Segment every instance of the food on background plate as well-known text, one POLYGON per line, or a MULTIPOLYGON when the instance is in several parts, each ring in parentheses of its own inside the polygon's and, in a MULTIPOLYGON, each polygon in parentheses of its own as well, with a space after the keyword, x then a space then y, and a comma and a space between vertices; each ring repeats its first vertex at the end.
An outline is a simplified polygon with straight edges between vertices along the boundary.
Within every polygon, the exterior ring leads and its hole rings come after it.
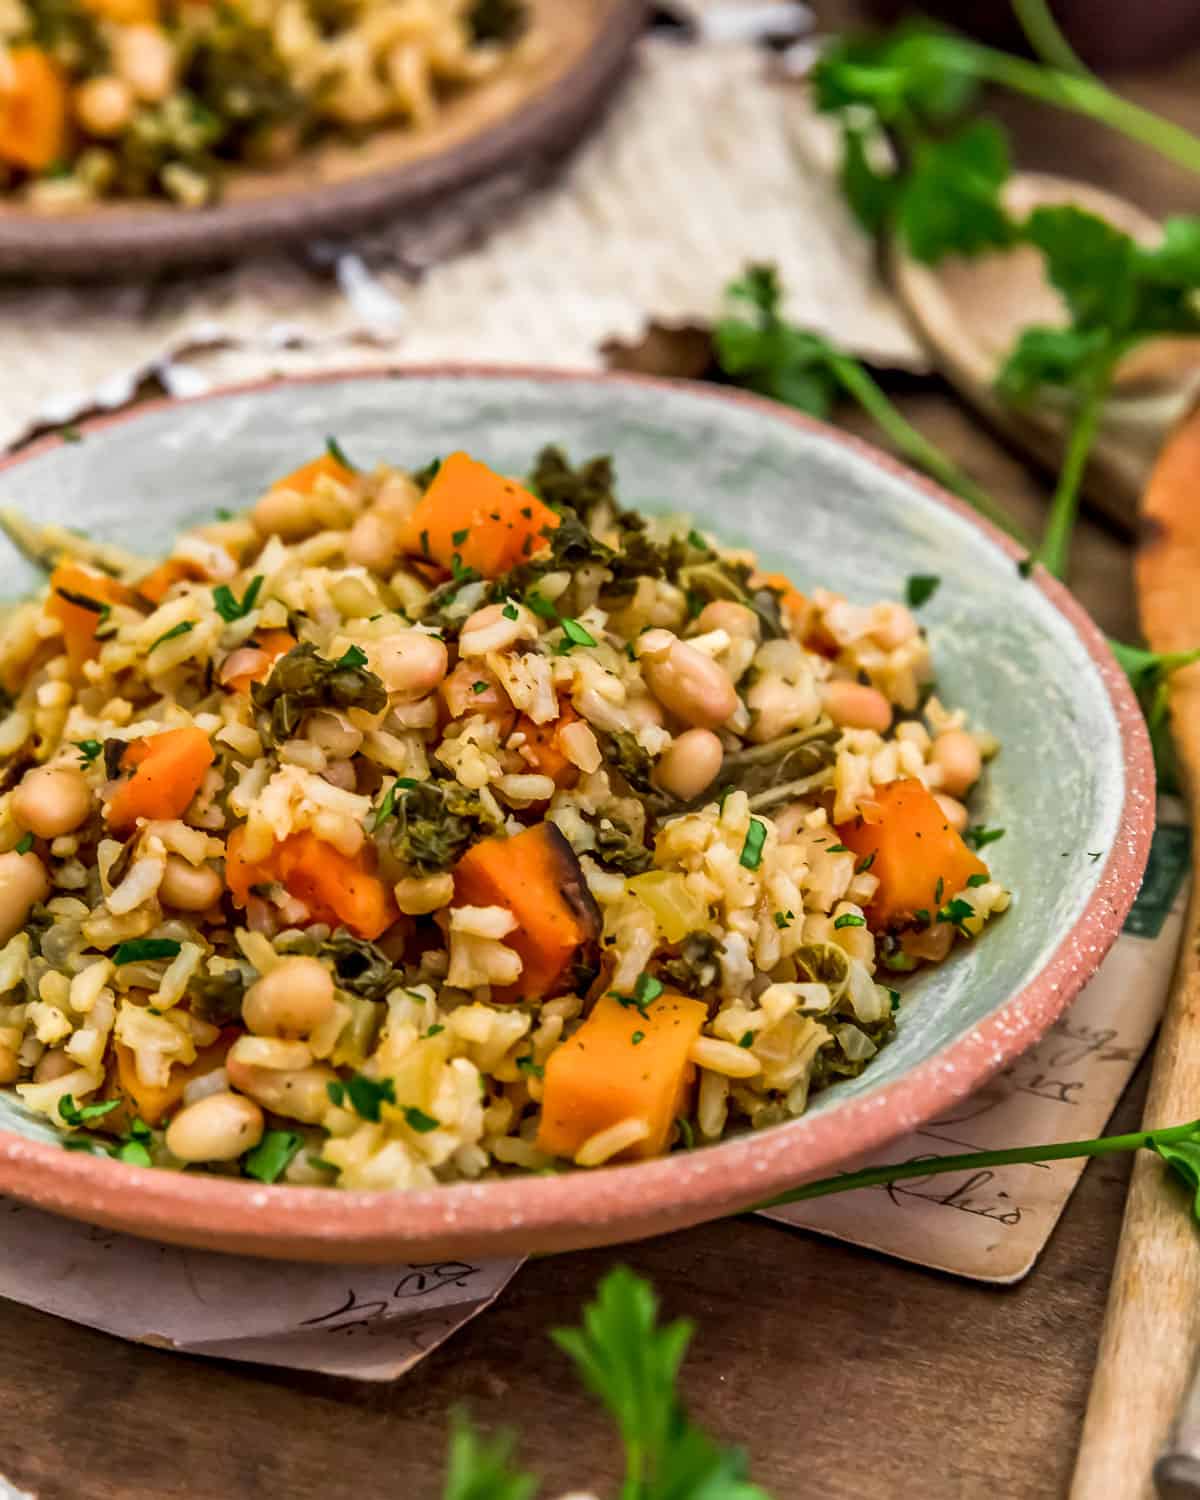
MULTIPOLYGON (((643 516, 618 504, 607 459, 573 467, 552 447, 520 481, 457 452, 418 471, 359 471, 332 440, 326 454, 273 483, 246 514, 227 513, 183 535, 157 566, 9 516, 10 534, 52 570, 45 596, 15 609, 0 641, 0 1077, 31 1109, 73 1132, 67 1143, 162 1167, 194 1166, 264 1179, 378 1190, 650 1157, 800 1116, 813 1092, 862 1070, 895 1030, 893 975, 941 961, 1010 901, 977 852, 998 832, 969 826, 966 801, 995 742, 933 696, 930 646, 906 604, 857 604, 817 587, 809 595, 681 518, 643 516)), ((937 583, 910 579, 914 604, 937 583)))
POLYGON ((232 165, 279 168, 316 141, 338 137, 352 142, 389 125, 420 130, 434 121, 448 96, 489 77, 511 60, 528 26, 523 0, 222 0, 13 0, 0 11, 0 188, 44 208, 71 209, 101 198, 164 197, 184 206, 198 207, 218 197, 224 172, 232 165))

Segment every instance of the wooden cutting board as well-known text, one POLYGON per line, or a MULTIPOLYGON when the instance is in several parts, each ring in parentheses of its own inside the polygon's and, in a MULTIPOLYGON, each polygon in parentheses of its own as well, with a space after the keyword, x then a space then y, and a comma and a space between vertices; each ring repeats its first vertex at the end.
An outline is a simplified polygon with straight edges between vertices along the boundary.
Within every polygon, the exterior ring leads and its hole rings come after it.
MULTIPOLYGON (((1070 1500, 1153 1500, 1153 1464, 1162 1449, 1200 1351, 1200 1235, 1188 1209, 1187 1195, 1156 1156, 1143 1151, 1135 1162, 1099 1354, 1070 1500)), ((1200 410, 1197 406, 1171 432, 1154 467, 1142 503, 1143 536, 1135 566, 1140 618, 1146 641, 1160 652, 1185 650, 1200 645, 1200 410)), ((1200 1118, 1200 881, 1196 879, 1181 948, 1179 967, 1160 1033, 1144 1124, 1148 1129, 1200 1118)), ((1194 830, 1200 821, 1200 663, 1175 674, 1172 683, 1172 727, 1194 830)))

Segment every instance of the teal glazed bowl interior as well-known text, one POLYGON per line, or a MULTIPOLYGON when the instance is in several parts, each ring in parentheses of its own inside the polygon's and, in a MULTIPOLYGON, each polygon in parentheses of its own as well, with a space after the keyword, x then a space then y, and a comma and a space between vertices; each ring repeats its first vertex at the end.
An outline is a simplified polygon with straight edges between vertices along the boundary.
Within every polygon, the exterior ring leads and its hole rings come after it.
MULTIPOLYGON (((50 1128, 25 1114, 12 1092, 0 1093, 0 1191, 64 1214, 176 1243, 298 1260, 381 1261, 566 1249, 636 1238, 735 1211, 839 1166, 928 1119, 984 1082, 1042 1035, 1094 971, 1119 931, 1142 877, 1154 820, 1154 781, 1148 742, 1138 709, 1098 630, 1063 588, 1043 574, 1021 578, 1014 546, 937 488, 861 443, 767 402, 714 388, 614 376, 571 376, 533 371, 444 369, 279 383, 150 407, 90 425, 76 444, 50 437, 0 468, 0 503, 43 521, 55 520, 151 556, 168 549, 178 528, 251 503, 270 481, 319 451, 333 433, 361 467, 385 460, 415 467, 460 446, 505 471, 522 473, 545 442, 559 442, 575 457, 612 453, 623 502, 650 510, 687 511, 728 542, 751 547, 805 590, 822 584, 857 600, 902 596, 909 574, 937 574, 941 585, 919 614, 932 642, 940 695, 1003 742, 972 804, 972 820, 1007 830, 986 854, 1015 897, 1010 911, 944 964, 907 982, 896 1038, 859 1077, 821 1093, 801 1120, 643 1164, 389 1194, 269 1186, 196 1174, 152 1171, 60 1148, 50 1128)), ((38 573, 8 550, 4 556, 3 594, 15 598, 40 586, 38 573)))

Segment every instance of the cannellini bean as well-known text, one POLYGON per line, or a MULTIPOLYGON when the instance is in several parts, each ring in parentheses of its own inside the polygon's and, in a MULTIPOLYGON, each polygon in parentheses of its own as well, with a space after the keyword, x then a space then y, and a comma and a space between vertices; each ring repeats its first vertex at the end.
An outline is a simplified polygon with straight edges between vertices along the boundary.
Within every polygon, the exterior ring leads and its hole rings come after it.
POLYGON ((437 637, 418 630, 406 630, 374 643, 370 650, 371 664, 390 693, 412 701, 423 697, 438 686, 446 676, 449 662, 445 644, 437 637))
POLYGON ((400 911, 408 915, 426 915, 449 905, 454 895, 454 878, 447 872, 423 877, 406 877, 397 881, 393 888, 395 898, 400 911))
POLYGON ((834 723, 845 728, 874 730, 883 735, 892 724, 892 708, 886 697, 875 688, 851 681, 838 680, 827 683, 824 688, 823 699, 825 710, 834 723))
POLYGON ((173 48, 166 34, 157 27, 149 25, 115 27, 111 44, 113 61, 117 72, 138 99, 153 103, 165 99, 173 90, 175 69, 173 48))
POLYGON ((92 805, 92 794, 86 778, 78 768, 63 764, 42 766, 28 772, 13 793, 11 807, 14 818, 21 826, 41 838, 54 838, 75 830, 86 820, 92 805))
POLYGON ((968 811, 964 804, 955 798, 942 793, 935 793, 935 800, 950 826, 957 832, 961 834, 965 831, 968 825, 968 811))
POLYGON ((296 541, 317 530, 320 524, 309 497, 284 487, 267 490, 256 503, 251 512, 251 519, 257 532, 265 538, 276 534, 285 541, 296 541))
POLYGON ((720 769, 724 754, 722 742, 710 729, 692 728, 677 737, 658 761, 654 779, 662 789, 683 801, 689 801, 701 795, 712 783, 720 769))
POLYGON ((122 79, 109 75, 102 75, 88 79, 76 88, 73 101, 76 118, 85 131, 100 137, 112 137, 120 134, 131 118, 133 109, 133 94, 128 84, 122 79))
POLYGON ((185 1107, 176 1114, 168 1125, 165 1138, 167 1148, 177 1159, 186 1162, 232 1161, 260 1143, 265 1128, 262 1109, 252 1100, 230 1092, 221 1092, 209 1095, 185 1107))
POLYGON ((715 600, 704 606, 688 631, 688 635, 698 635, 717 630, 724 630, 731 638, 760 640, 761 630, 758 616, 748 607, 731 600, 715 600))
POLYGON ((690 725, 712 729, 724 723, 737 708, 738 700, 733 683, 720 665, 668 631, 655 629, 641 635, 636 647, 648 687, 668 711, 690 725))
POLYGON ((285 957, 247 990, 243 1000, 242 1013, 246 1026, 254 1035, 272 1037, 298 1037, 307 1035, 331 1015, 335 1001, 334 983, 331 974, 318 959, 309 956, 293 955, 285 957))
POLYGON ((968 791, 980 777, 982 770, 982 757, 977 743, 969 733, 960 729, 946 731, 935 738, 931 752, 931 760, 942 772, 941 788, 952 797, 960 797, 968 791))
POLYGON ((336 1081, 336 1075, 331 1067, 318 1064, 288 1072, 254 1066, 237 1060, 231 1056, 226 1065, 231 1084, 270 1111, 307 1123, 320 1123, 331 1106, 327 1090, 328 1083, 336 1081))
POLYGON ((20 1067, 17 1050, 5 1044, 0 1043, 0 1086, 10 1085, 18 1079, 20 1072, 20 1067))
POLYGON ((208 864, 193 865, 177 854, 170 854, 167 858, 162 879, 158 889, 159 900, 181 911, 199 912, 208 910, 220 900, 224 887, 221 876, 208 864))
POLYGON ((347 538, 346 553, 348 561, 384 575, 392 570, 400 554, 396 526, 376 509, 364 511, 355 521, 347 538))
POLYGON ((626 715, 635 730, 647 727, 661 728, 664 723, 664 715, 661 705, 652 697, 647 694, 640 693, 629 698, 625 706, 626 715))
POLYGON ((33 1074, 35 1083, 53 1082, 69 1073, 76 1071, 79 1065, 62 1047, 47 1050, 37 1064, 33 1074))
POLYGON ((305 736, 334 759, 344 759, 357 753, 363 742, 363 733, 342 715, 332 710, 322 710, 311 714, 305 719, 305 736))
POLYGON ((46 869, 38 855, 31 851, 21 855, 14 850, 0 855, 0 945, 6 943, 24 926, 31 908, 50 894, 50 882, 46 869))
POLYGON ((536 621, 531 611, 510 601, 504 604, 493 603, 473 612, 464 623, 459 638, 459 654, 464 657, 484 656, 488 653, 508 650, 519 641, 536 639, 538 632, 536 621))

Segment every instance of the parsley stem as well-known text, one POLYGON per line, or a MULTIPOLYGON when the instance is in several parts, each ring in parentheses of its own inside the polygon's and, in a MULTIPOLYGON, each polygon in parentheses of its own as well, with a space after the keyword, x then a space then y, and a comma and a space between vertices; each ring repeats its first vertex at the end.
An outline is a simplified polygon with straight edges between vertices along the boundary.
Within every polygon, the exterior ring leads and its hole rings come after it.
POLYGON ((760 1204, 756 1208, 771 1208, 854 1189, 883 1186, 902 1180, 939 1175, 973 1169, 1126 1153, 1194 1138, 1200 1122, 1189 1123, 1152 1131, 1037 1146, 968 1153, 890 1164, 842 1174, 807 1184, 760 1204))
POLYGON ((1035 53, 1044 63, 1065 73, 1091 78, 1091 73, 1068 42, 1045 0, 1011 0, 1013 11, 1026 38, 1035 53))
POLYGON ((1029 545, 1028 539, 1007 513, 992 496, 965 473, 940 449, 907 421, 861 364, 839 351, 831 350, 828 356, 829 367, 843 388, 873 419, 905 459, 960 496, 982 515, 1023 545, 1029 545))
POLYGON ((1071 539, 1079 509, 1081 487, 1088 458, 1094 442, 1115 366, 1115 358, 1107 353, 1093 367, 1082 391, 1082 397, 1074 417, 1045 532, 1035 555, 1054 576, 1061 579, 1066 575, 1071 539))
POLYGON ((930 61, 951 70, 968 74, 1093 119, 1193 171, 1200 172, 1200 137, 1148 110, 1118 96, 1094 78, 1056 69, 960 38, 936 36, 928 39, 930 61))

